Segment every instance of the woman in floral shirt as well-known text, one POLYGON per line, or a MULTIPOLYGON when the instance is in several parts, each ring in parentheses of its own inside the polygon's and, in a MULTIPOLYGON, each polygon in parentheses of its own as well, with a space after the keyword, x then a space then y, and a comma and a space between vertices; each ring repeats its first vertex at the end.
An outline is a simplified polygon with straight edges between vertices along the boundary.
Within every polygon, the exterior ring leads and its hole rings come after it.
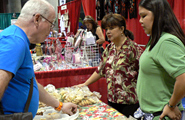
POLYGON ((136 93, 136 85, 138 73, 139 65, 139 58, 143 51, 136 43, 132 41, 134 37, 132 33, 126 29, 126 23, 124 17, 119 14, 114 14, 110 13, 112 14, 107 14, 102 20, 102 28, 106 30, 106 34, 108 38, 111 42, 106 48, 103 54, 102 55, 102 59, 97 69, 85 83, 78 85, 80 86, 89 85, 95 82, 101 78, 101 77, 105 77, 107 79, 108 99, 108 104, 126 116, 129 117, 129 115, 133 115, 134 111, 136 111, 139 106, 138 101, 138 99, 136 93))

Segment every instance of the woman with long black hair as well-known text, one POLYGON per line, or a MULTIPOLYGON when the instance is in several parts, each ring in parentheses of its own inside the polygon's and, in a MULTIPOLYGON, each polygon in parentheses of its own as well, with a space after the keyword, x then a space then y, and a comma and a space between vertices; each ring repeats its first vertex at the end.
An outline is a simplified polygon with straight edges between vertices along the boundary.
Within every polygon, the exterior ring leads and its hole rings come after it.
POLYGON ((139 11, 140 19, 139 21, 144 30, 146 34, 150 35, 149 41, 144 52, 140 58, 140 67, 138 79, 137 84, 137 93, 141 110, 145 113, 150 113, 154 115, 154 120, 157 120, 165 118, 168 120, 170 119, 175 120, 181 120, 181 111, 183 111, 183 106, 182 108, 181 100, 185 95, 185 36, 176 17, 171 8, 167 0, 141 0, 139 4, 139 11))

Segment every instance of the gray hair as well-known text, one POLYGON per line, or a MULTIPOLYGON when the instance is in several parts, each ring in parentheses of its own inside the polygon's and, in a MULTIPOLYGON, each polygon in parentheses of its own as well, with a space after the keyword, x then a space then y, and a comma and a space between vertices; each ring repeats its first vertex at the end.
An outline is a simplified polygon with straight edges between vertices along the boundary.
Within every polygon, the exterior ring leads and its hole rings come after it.
POLYGON ((27 1, 21 10, 20 16, 18 17, 23 18, 25 19, 23 20, 31 20, 34 14, 38 13, 42 15, 47 18, 48 18, 49 14, 50 16, 50 11, 52 7, 54 8, 50 3, 45 0, 30 0, 28 1, 27 1))

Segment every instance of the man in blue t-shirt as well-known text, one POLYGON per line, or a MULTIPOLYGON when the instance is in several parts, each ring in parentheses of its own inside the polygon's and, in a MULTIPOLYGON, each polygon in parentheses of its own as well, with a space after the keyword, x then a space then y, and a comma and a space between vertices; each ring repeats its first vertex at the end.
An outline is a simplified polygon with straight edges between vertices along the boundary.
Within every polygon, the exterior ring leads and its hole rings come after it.
POLYGON ((34 73, 32 60, 29 48, 30 44, 42 43, 48 35, 53 28, 54 27, 55 13, 54 7, 45 0, 28 0, 22 9, 19 18, 15 24, 7 28, 0 33, 0 92, 0 99, 4 113, 5 114, 9 114, 19 112, 23 112, 25 107, 29 92, 30 88, 31 78, 33 78, 33 92, 28 112, 32 112, 33 116, 35 116, 38 108, 39 100, 44 103, 55 108, 57 110, 61 110, 66 113, 72 115, 74 111, 70 111, 72 110, 77 111, 77 105, 70 103, 63 103, 63 104, 50 95, 44 90, 43 86, 38 83, 35 78, 35 74, 34 73))

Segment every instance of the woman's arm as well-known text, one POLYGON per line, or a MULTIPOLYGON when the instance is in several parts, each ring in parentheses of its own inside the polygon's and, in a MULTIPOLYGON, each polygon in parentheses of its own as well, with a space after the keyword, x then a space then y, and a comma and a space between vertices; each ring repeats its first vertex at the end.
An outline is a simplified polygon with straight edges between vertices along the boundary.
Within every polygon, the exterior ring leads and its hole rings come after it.
POLYGON ((90 77, 84 84, 87 86, 97 81, 102 77, 95 71, 90 77))
POLYGON ((182 99, 183 98, 185 97, 185 73, 184 73, 180 75, 176 78, 176 80, 173 93, 170 100, 169 99, 169 104, 173 106, 177 105, 182 99))
POLYGON ((164 107, 162 115, 160 117, 161 119, 166 115, 170 117, 172 119, 177 119, 179 120, 181 117, 181 113, 176 105, 180 102, 178 101, 181 101, 184 96, 185 98, 185 73, 184 73, 180 75, 176 78, 175 86, 174 84, 174 90, 172 95, 169 101, 169 105, 167 105, 164 107))
POLYGON ((95 71, 89 78, 88 80, 87 78, 87 81, 81 84, 73 86, 76 87, 80 87, 87 86, 97 81, 102 77, 95 71))
POLYGON ((101 28, 100 25, 98 28, 97 26, 96 33, 99 38, 96 42, 98 44, 103 44, 105 42, 105 38, 101 28))

